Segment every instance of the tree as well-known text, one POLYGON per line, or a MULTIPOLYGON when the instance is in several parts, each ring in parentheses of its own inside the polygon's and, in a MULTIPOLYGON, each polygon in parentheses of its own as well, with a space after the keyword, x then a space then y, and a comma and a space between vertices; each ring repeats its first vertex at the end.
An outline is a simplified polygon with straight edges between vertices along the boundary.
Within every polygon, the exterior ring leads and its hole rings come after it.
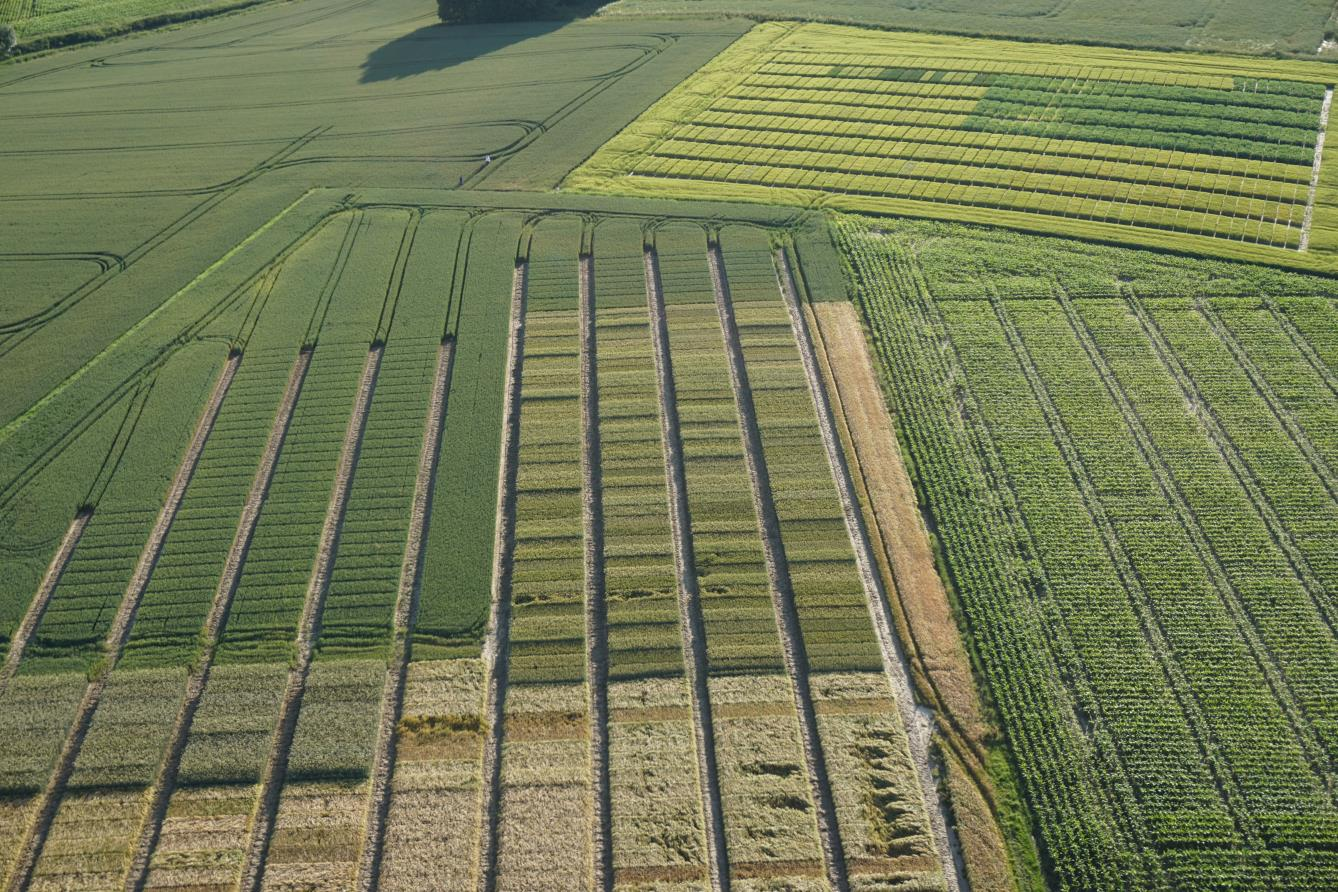
POLYGON ((438 0, 439 14, 442 21, 452 23, 486 23, 524 21, 540 18, 552 12, 554 4, 548 0, 438 0))
POLYGON ((8 56, 13 53, 17 46, 18 41, 16 29, 11 24, 0 25, 0 55, 8 56))

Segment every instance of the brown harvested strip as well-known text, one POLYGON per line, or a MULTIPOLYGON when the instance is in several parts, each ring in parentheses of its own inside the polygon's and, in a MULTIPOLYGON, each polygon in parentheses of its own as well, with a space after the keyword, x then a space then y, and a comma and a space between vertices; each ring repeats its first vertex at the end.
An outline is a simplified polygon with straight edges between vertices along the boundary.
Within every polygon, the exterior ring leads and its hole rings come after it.
POLYGON ((368 412, 385 346, 378 342, 368 353, 346 432, 298 629, 296 663, 290 672, 271 751, 266 767, 251 828, 251 839, 242 868, 240 892, 259 892, 286 773, 288 759, 319 631, 326 593, 337 550, 345 511, 359 455, 368 412))
POLYGON ((499 834, 501 752, 503 743, 505 695, 509 665, 512 557, 515 545, 515 498, 519 445, 520 404, 525 330, 525 305, 528 263, 520 260, 514 272, 508 353, 508 371, 504 402, 502 450, 502 472, 499 476, 490 628, 491 634, 485 646, 484 659, 489 665, 486 699, 487 736, 483 753, 480 843, 477 880, 479 892, 491 892, 495 889, 499 834))
POLYGON ((604 547, 596 343, 595 338, 593 255, 585 254, 579 258, 579 307, 581 388, 584 552, 584 570, 588 708, 590 728, 590 751, 593 800, 592 841, 592 888, 597 892, 612 892, 613 866, 609 761, 608 697, 608 638, 603 557, 604 547))
POLYGON ((241 354, 233 354, 227 361, 205 406, 190 443, 168 490, 165 500, 134 570, 103 645, 104 661, 88 684, 48 785, 39 798, 37 810, 20 849, 20 854, 6 886, 7 892, 23 892, 27 889, 74 766, 111 672, 120 656, 137 612, 140 600, 155 567, 162 547, 241 360, 241 354))
POLYGON ((185 697, 175 720, 164 759, 155 778, 144 823, 125 884, 126 892, 140 892, 144 887, 153 852, 157 845, 193 720, 207 683, 212 661, 240 574, 311 359, 311 352, 303 349, 295 362, 239 520, 204 628, 204 645, 200 660, 188 679, 185 697))
POLYGON ((402 563, 394 617, 394 642, 391 660, 387 669, 366 824, 356 888, 362 892, 372 892, 377 886, 390 801, 390 793, 397 741, 396 729, 401 715, 410 649, 409 635, 416 615, 421 578, 423 546, 426 534, 455 347, 454 340, 447 340, 440 347, 415 483, 410 522, 402 563))
POLYGON ((769 860, 754 862, 737 862, 731 866, 736 878, 745 879, 783 878, 804 876, 813 877, 823 877, 827 872, 822 862, 815 860, 769 860))
POLYGON ((630 867, 615 869, 614 881, 616 885, 662 882, 676 883, 698 881, 705 878, 705 869, 698 865, 677 865, 630 867))
POLYGON ((0 670, 0 691, 1 693, 18 668, 27 645, 44 614, 54 591, 67 565, 71 555, 92 515, 92 508, 79 511, 71 522, 28 610, 13 637, 3 666, 0 670))
POLYGON ((791 685, 816 812, 817 827, 829 882, 834 892, 846 892, 850 889, 831 788, 817 723, 809 679, 807 654, 798 619, 787 560, 772 495, 769 477, 726 275, 718 244, 710 244, 707 255, 734 394, 747 466, 784 660, 791 685))
POLYGON ((984 738, 988 731, 966 653, 942 580, 936 570, 927 534, 920 516, 914 491, 903 461, 893 425, 866 346, 856 308, 848 302, 824 302, 813 305, 822 351, 831 367, 829 381, 839 417, 846 422, 855 479, 865 487, 870 517, 869 532, 884 557, 889 591, 895 592, 909 637, 926 679, 951 720, 959 726, 979 758, 983 758, 984 738))
POLYGON ((708 675, 704 626, 689 513, 676 394, 668 336, 667 321, 657 254, 652 246, 644 252, 645 279, 660 407, 661 431, 665 455, 667 486, 672 506, 670 521, 677 579, 681 634, 694 719, 695 740, 703 811, 706 823, 709 871, 713 892, 728 892, 730 876, 708 675))
POLYGON ((868 603, 869 611, 879 643, 885 674, 892 686, 917 770, 920 789, 932 829, 949 892, 957 892, 967 886, 958 851, 933 774, 929 751, 931 733, 935 720, 931 711, 915 705, 909 661, 895 634, 887 595, 884 591, 848 468, 836 432, 833 414, 818 368, 813 341, 799 302, 787 256, 778 248, 775 259, 780 288, 789 314, 802 365, 816 411, 820 430, 868 603))
POLYGON ((614 723, 648 723, 668 721, 684 721, 692 718, 692 713, 690 707, 676 706, 653 706, 649 707, 610 707, 610 721, 614 723))

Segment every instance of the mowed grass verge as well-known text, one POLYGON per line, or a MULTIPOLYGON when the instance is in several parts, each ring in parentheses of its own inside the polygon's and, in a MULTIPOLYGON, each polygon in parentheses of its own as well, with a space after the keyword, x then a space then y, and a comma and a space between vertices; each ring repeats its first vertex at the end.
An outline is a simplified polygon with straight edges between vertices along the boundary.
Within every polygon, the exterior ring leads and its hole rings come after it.
POLYGON ((1318 269, 1338 269, 1333 161, 1326 161, 1312 190, 1319 136, 1333 74, 1326 65, 892 33, 837 26, 772 23, 757 27, 655 105, 566 179, 567 188, 644 196, 734 199, 978 222, 1318 269))

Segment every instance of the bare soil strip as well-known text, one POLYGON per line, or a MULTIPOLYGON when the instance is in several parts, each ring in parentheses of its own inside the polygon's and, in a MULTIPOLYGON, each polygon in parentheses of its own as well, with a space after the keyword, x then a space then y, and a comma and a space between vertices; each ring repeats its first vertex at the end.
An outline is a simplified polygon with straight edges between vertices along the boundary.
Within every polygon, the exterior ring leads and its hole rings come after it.
POLYGON ((505 696, 509 666, 512 558, 515 544, 515 510, 520 428, 520 393, 522 378, 525 329, 525 304, 528 264, 521 260, 514 273, 508 354, 508 372, 503 411, 504 422, 501 446, 502 471, 499 475, 490 634, 485 644, 483 658, 489 667, 486 697, 487 736, 483 754, 481 804, 481 833, 477 879, 479 892, 491 892, 495 889, 499 834, 501 752, 503 743, 505 696))
POLYGON ((110 674, 121 654, 135 618, 141 598, 156 565, 160 552, 241 360, 240 354, 234 354, 227 361, 204 408, 190 443, 167 492, 165 500, 134 570, 103 645, 104 656, 87 688, 52 775, 43 793, 6 887, 9 892, 23 892, 30 886, 33 872, 110 674))
POLYGON ((598 892, 611 892, 613 885, 613 869, 609 759, 608 703, 608 636, 605 594, 601 448, 600 435, 593 255, 584 253, 579 259, 580 308, 579 313, 581 386, 584 553, 584 578, 591 773, 593 798, 592 843, 592 888, 598 892))
POLYGON ((251 839, 241 873, 240 892, 259 892, 293 739, 320 626, 326 593, 337 550, 349 493, 357 464, 368 411, 373 395, 384 347, 378 343, 369 351, 348 425, 336 473, 296 639, 297 660, 290 672, 273 744, 262 782, 256 812, 251 825, 251 839))
POLYGON ((417 610, 422 568, 422 547, 426 534, 455 347, 454 340, 448 340, 440 348, 415 484, 410 522, 402 564, 394 616, 394 639, 391 661, 387 669, 375 760, 373 764, 366 829, 356 886, 358 892, 374 892, 378 884, 396 750, 396 729, 401 716, 411 643, 410 634, 417 610))
POLYGON ((818 831, 823 851, 828 880, 834 892, 849 892, 850 888, 825 758, 820 739, 808 673, 808 662, 790 579, 788 563, 771 492, 770 481, 724 266, 718 245, 712 244, 708 250, 708 259, 736 403, 746 463, 751 484, 784 659, 791 683, 815 805, 818 831))
POLYGON ((1322 104, 1317 134, 1311 175, 1298 248, 1300 252, 1306 251, 1308 247, 1315 200, 1322 164, 1322 157, 1328 121, 1334 92, 1334 88, 1331 86, 1326 88, 1325 96, 1322 104))
POLYGON ((691 697, 703 813, 706 819, 706 839, 712 892, 727 892, 731 884, 708 678, 704 623, 696 570, 696 561, 688 504, 676 394, 668 337, 667 320, 657 256, 654 248, 647 248, 644 257, 646 287, 660 403, 660 414, 668 490, 672 505, 670 521, 678 583, 678 598, 685 664, 691 697))
POLYGON ((197 666, 188 679, 185 697, 176 717, 164 758, 155 779, 145 820, 125 884, 125 892, 142 892, 153 852, 156 847, 194 717, 206 688, 213 659, 237 584, 310 362, 311 352, 303 349, 295 362, 274 420, 266 446, 241 513, 239 521, 204 628, 204 646, 197 666))
POLYGON ((812 338, 796 293, 791 269, 784 250, 777 250, 775 259, 780 289, 784 297, 805 375, 817 415, 819 427, 842 508, 880 649, 885 673, 894 692, 898 710, 907 732, 911 754, 916 766, 920 787, 949 890, 955 892, 968 888, 957 844, 951 832, 933 774, 929 751, 935 720, 932 711, 915 705, 909 661, 894 631, 887 594, 883 589, 844 454, 838 441, 831 407, 820 377, 812 338))
POLYGON ((927 532, 918 508, 915 492, 904 464, 894 428, 864 337, 857 309, 849 302, 823 302, 808 307, 816 324, 815 341, 818 358, 826 363, 825 381, 838 425, 843 424, 848 437, 851 479, 867 495, 867 529, 876 556, 881 552, 885 560, 884 586, 900 605, 909 659, 915 662, 943 711, 940 718, 955 725, 972 750, 966 754, 982 761, 988 729, 966 652, 943 583, 937 572, 927 532))
POLYGON ((53 593, 84 530, 92 516, 92 509, 80 510, 71 522, 25 615, 11 641, 4 665, 0 669, 0 693, 2 693, 19 666, 28 643, 45 613, 53 593))

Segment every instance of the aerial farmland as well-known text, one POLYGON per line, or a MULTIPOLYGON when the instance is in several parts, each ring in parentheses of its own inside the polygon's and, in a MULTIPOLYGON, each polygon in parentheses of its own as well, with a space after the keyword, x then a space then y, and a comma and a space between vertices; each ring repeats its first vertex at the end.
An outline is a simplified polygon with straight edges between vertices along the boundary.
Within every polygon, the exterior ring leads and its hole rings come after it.
POLYGON ((1220 0, 614 0, 0 0, 0 888, 5 892, 1017 892, 1338 891, 1338 151, 1325 145, 1338 69, 1338 14, 1329 2, 1220 0))

